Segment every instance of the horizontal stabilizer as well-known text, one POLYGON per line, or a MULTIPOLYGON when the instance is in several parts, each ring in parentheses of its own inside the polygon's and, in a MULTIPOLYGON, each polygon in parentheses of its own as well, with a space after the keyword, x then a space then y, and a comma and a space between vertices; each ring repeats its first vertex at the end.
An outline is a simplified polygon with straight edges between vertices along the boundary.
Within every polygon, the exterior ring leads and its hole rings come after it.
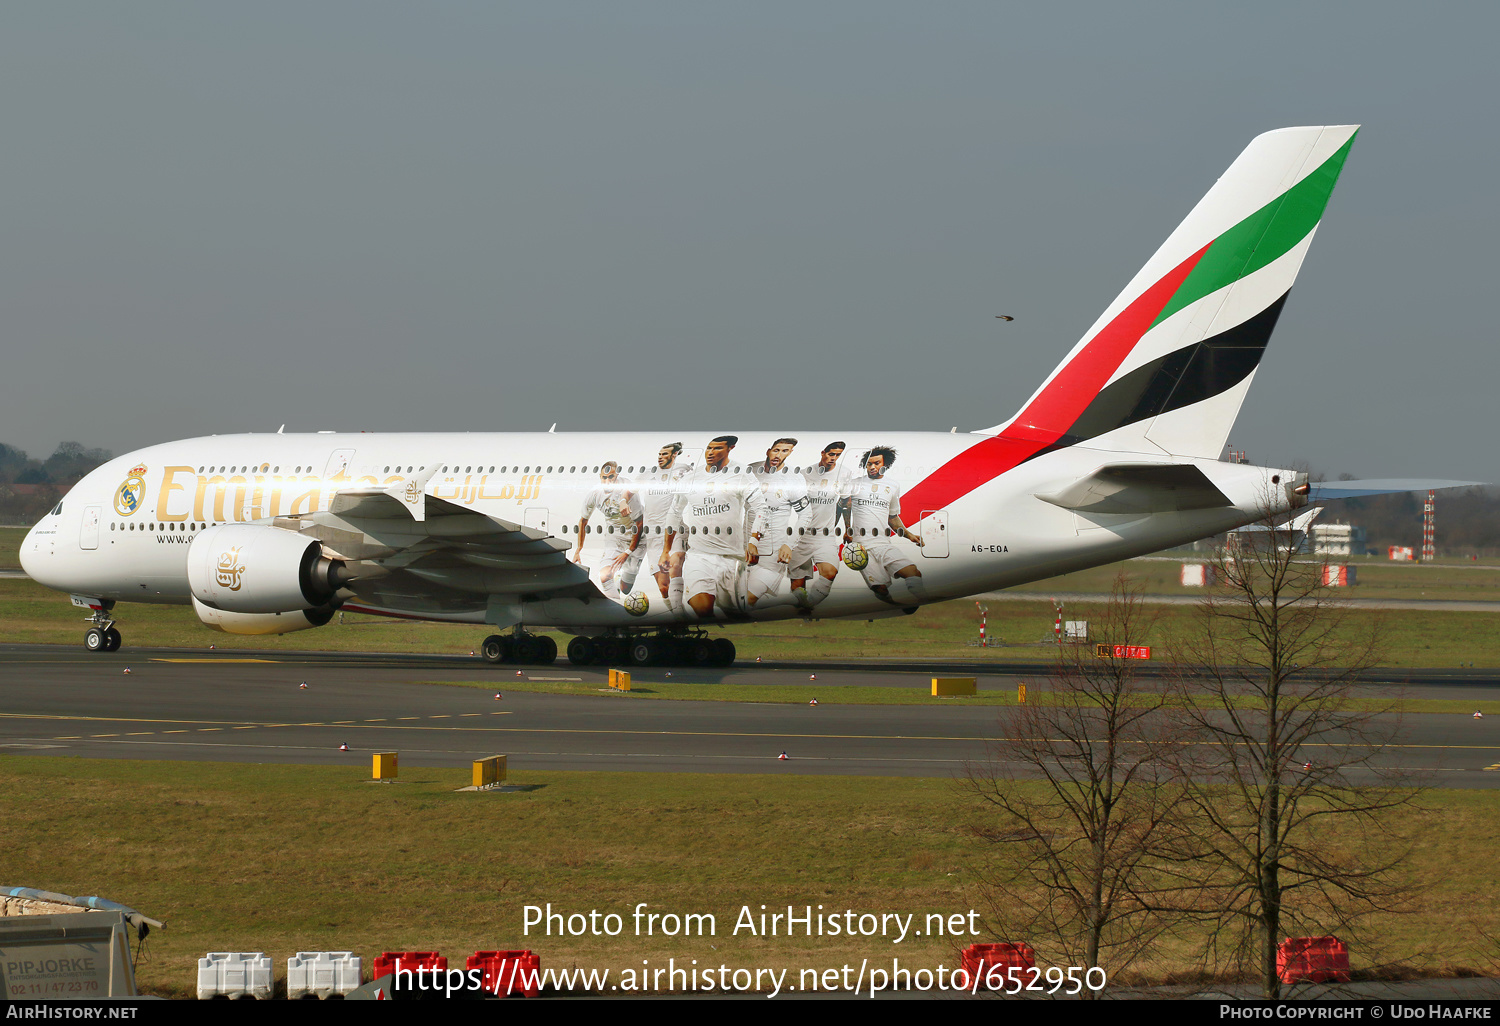
POLYGON ((1232 505, 1230 499, 1214 485, 1198 467, 1188 464, 1115 464, 1102 467, 1088 476, 1056 492, 1035 496, 1059 507, 1090 514, 1145 514, 1214 508, 1232 505))
POLYGON ((1468 481, 1409 479, 1365 479, 1357 480, 1315 482, 1311 486, 1311 501, 1322 501, 1398 493, 1431 491, 1464 487, 1485 487, 1487 483, 1468 481))

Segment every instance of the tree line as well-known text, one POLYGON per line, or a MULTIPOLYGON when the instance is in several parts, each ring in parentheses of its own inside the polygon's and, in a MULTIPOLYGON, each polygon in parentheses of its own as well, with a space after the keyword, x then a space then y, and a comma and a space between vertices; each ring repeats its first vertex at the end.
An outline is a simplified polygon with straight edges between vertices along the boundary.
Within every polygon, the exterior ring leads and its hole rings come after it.
MULTIPOLYGON (((1476 488, 1443 490, 1436 495, 1435 542, 1439 556, 1500 556, 1500 491, 1488 488, 1476 488)), ((1366 531, 1366 545, 1383 555, 1388 546, 1410 546, 1420 554, 1426 493, 1401 493, 1330 501, 1319 518, 1320 522, 1344 521, 1361 527, 1366 531)))
POLYGON ((112 452, 101 448, 89 448, 76 441, 64 441, 49 457, 39 459, 18 448, 0 442, 0 522, 15 524, 31 524, 55 505, 71 486, 93 469, 112 458, 112 452))

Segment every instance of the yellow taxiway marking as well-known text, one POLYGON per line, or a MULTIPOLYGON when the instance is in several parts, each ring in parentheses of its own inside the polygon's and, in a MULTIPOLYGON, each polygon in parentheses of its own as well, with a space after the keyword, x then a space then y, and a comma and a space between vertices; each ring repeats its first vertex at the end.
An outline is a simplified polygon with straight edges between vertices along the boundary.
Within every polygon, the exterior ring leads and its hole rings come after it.
POLYGON ((133 724, 162 724, 207 722, 224 726, 230 726, 245 722, 241 720, 231 721, 208 721, 177 718, 170 719, 52 714, 0 713, 0 718, 9 719, 52 720, 75 722, 99 722, 133 724))
POLYGON ((1484 771, 1500 771, 1500 763, 1497 763, 1483 768, 1484 771))
POLYGON ((481 713, 468 713, 464 714, 460 714, 461 717, 475 717, 485 715, 481 713))
MULTIPOLYGON (((684 731, 666 731, 619 729, 550 728, 493 728, 503 732, 618 735, 732 737, 789 737, 815 739, 950 741, 967 742, 1011 739, 994 739, 972 736, 825 734, 789 734, 782 732, 684 731)), ((0 718, 62 721, 155 724, 206 722, 193 720, 11 713, 0 712, 0 718)), ((205 721, 218 726, 198 730, 239 729, 262 727, 312 727, 336 725, 365 726, 357 721, 314 721, 290 723, 267 722, 246 724, 229 721, 205 721)), ((1500 751, 1500 745, 1401 744, 1383 746, 1390 749, 1473 751, 1500 751)), ((398 730, 438 730, 446 727, 408 727, 388 725, 379 729, 398 730)), ((1338 748, 1347 746, 1324 743, 1302 745, 1306 748, 1338 748)), ((393 719, 404 722, 423 720, 422 716, 402 716, 393 719)), ((451 714, 436 714, 427 719, 453 718, 451 714)), ((491 711, 490 716, 511 715, 510 711, 491 711)), ((170 730, 163 733, 187 732, 187 730, 170 730)), ((364 721, 370 723, 389 721, 364 721)))
POLYGON ((100 734, 98 735, 91 735, 91 737, 99 738, 114 737, 120 736, 117 734, 100 734))
POLYGON ((209 664, 232 663, 246 664, 257 663, 265 664, 280 662, 276 660, 253 658, 157 658, 153 657, 150 661, 154 662, 184 664, 209 664))
POLYGON ((124 735, 125 736, 148 736, 153 734, 156 732, 132 732, 124 735))

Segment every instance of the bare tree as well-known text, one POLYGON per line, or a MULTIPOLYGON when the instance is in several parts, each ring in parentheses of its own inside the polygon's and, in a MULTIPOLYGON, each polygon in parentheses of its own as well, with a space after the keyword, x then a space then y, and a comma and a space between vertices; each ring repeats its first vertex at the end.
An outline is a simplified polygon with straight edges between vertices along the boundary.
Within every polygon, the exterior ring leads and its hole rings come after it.
POLYGON ((1181 714, 1196 741, 1178 750, 1179 770, 1195 822, 1178 857, 1200 877, 1210 930, 1208 955, 1252 966, 1267 999, 1280 996, 1277 947, 1286 934, 1347 936, 1363 916, 1401 906, 1402 886, 1396 875, 1404 850, 1396 831, 1400 811, 1413 805, 1417 792, 1375 765, 1375 755, 1399 734, 1399 718, 1350 700, 1361 673, 1376 661, 1375 630, 1359 630, 1329 592, 1326 564, 1299 556, 1269 515, 1257 543, 1226 549, 1215 564, 1220 586, 1202 602, 1197 623, 1181 646, 1181 714))
POLYGON ((1089 625, 1100 647, 1061 645, 1048 689, 1002 715, 988 761, 968 767, 964 788, 996 813, 975 834, 996 847, 985 873, 991 914, 1008 930, 1019 930, 1039 951, 1055 945, 1059 964, 1105 967, 1111 978, 1147 951, 1172 922, 1164 915, 1172 877, 1163 874, 1162 852, 1181 848, 1174 816, 1177 790, 1165 769, 1175 748, 1161 687, 1147 688, 1138 676, 1139 660, 1127 657, 1123 647, 1145 646, 1157 619, 1144 608, 1140 594, 1123 576, 1117 579, 1103 615, 1089 625))

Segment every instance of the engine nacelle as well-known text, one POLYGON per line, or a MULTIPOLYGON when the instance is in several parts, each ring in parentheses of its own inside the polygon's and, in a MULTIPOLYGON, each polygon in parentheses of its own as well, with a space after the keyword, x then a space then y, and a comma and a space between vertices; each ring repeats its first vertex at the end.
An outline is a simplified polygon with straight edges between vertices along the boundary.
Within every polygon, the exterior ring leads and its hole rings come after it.
POLYGON ((193 598, 202 605, 222 611, 242 613, 283 613, 326 606, 343 583, 343 562, 325 557, 321 544, 290 531, 265 525, 225 524, 201 531, 188 549, 188 581, 193 598))
POLYGON ((230 612, 206 606, 194 598, 192 607, 204 625, 222 632, 239 635, 264 635, 283 634, 323 626, 331 620, 334 610, 330 607, 275 613, 248 613, 230 612))

